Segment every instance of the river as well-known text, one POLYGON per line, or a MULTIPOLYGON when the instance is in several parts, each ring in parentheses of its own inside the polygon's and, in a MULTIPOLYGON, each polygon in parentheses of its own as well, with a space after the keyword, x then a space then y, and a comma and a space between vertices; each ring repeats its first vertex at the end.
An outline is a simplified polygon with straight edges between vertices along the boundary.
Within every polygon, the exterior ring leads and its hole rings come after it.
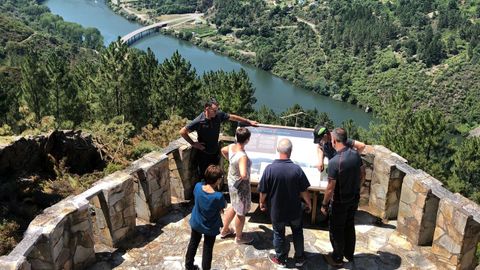
MULTIPOLYGON (((352 119, 361 127, 367 128, 372 116, 356 106, 347 103, 336 101, 330 98, 316 94, 306 89, 299 87, 268 72, 219 54, 212 51, 195 46, 188 42, 164 35, 159 34, 147 37, 135 43, 134 47, 145 50, 150 47, 160 61, 170 57, 176 50, 191 63, 199 75, 212 70, 239 71, 242 67, 246 71, 255 89, 255 96, 257 100, 255 108, 265 105, 278 113, 283 111, 297 103, 306 109, 316 109, 321 112, 326 112, 336 125, 345 120, 352 119)), ((48 0, 43 3, 49 7, 52 13, 62 16, 66 21, 75 22, 85 27, 96 27, 102 34, 106 45, 116 40, 118 36, 122 36, 141 27, 138 23, 131 22, 116 14, 106 5, 104 0, 48 0)))

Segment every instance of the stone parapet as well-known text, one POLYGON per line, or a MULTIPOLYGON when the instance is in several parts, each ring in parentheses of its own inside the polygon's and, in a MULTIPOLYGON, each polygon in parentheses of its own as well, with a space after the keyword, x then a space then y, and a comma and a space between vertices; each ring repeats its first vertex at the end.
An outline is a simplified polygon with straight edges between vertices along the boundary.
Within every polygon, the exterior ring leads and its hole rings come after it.
POLYGON ((0 259, 0 263, 1 269, 37 269, 41 270, 72 269, 83 269, 95 261, 94 245, 92 227, 88 218, 89 213, 88 201, 84 200, 75 200, 73 196, 51 207, 45 209, 43 213, 35 218, 30 224, 25 234, 24 239, 9 255, 0 259))
MULTIPOLYGON (((79 195, 70 197, 45 210, 33 220, 26 232, 24 238, 9 255, 0 257, 0 269, 24 270, 37 269, 86 269, 95 260, 94 245, 99 244, 116 247, 135 231, 136 217, 153 223, 170 209, 172 196, 181 201, 190 199, 195 181, 195 150, 182 139, 171 142, 168 147, 159 152, 153 152, 132 163, 127 169, 111 174, 96 182, 91 188, 79 195)), ((480 210, 479 206, 458 194, 453 194, 445 189, 440 182, 424 172, 410 167, 403 158, 382 146, 367 147, 362 156, 367 173, 366 180, 362 186, 362 200, 368 203, 369 213, 385 219, 397 218, 397 232, 405 236, 410 245, 432 245, 430 254, 440 269, 475 269, 475 254, 480 235, 480 210)))
POLYGON ((413 173, 407 174, 404 178, 401 193, 397 223, 397 231, 405 235, 412 244, 419 245, 431 245, 435 228, 438 208, 440 199, 446 196, 447 191, 441 187, 442 183, 420 170, 418 170, 413 173))
POLYGON ((375 155, 375 151, 373 147, 367 145, 363 152, 362 153, 363 169, 365 172, 365 179, 361 182, 360 189, 360 201, 359 205, 362 206, 368 206, 371 188, 371 182, 373 175, 373 166, 375 155))
POLYGON ((438 266, 443 269, 474 269, 475 265, 475 252, 479 241, 480 231, 480 207, 469 200, 458 194, 451 194, 450 196, 443 198, 440 202, 432 247, 432 253, 435 258, 438 266))
MULTIPOLYGON (((132 234, 134 230, 136 217, 134 199, 135 193, 134 184, 134 180, 132 176, 122 171, 119 171, 107 176, 94 184, 101 187, 101 192, 95 197, 90 200, 91 204, 95 207, 95 213, 99 213, 99 209, 104 217, 110 234, 109 237, 105 237, 103 240, 106 245, 115 247, 120 241, 132 234)), ((105 228, 99 227, 103 234, 105 234, 105 228)))
POLYGON ((192 199, 194 184, 196 181, 195 177, 196 175, 195 151, 184 139, 180 139, 174 142, 178 147, 173 151, 170 152, 168 156, 169 160, 170 178, 171 195, 180 201, 188 200, 192 199))
MULTIPOLYGON (((127 169, 109 175, 96 182, 91 188, 76 196, 67 198, 56 204, 46 209, 32 221, 22 240, 9 255, 0 257, 0 269, 24 270, 37 269, 86 269, 95 259, 94 244, 100 243, 114 248, 134 232, 137 216, 149 222, 154 221, 167 212, 171 204, 170 174, 172 170, 176 170, 189 179, 182 181, 187 190, 194 185, 189 182, 191 178, 192 159, 189 155, 190 148, 185 145, 186 141, 178 140, 173 142, 161 152, 153 152, 132 163, 127 169), (169 154, 174 156, 177 151, 180 157, 178 165, 170 168, 171 164, 169 154)), ((9 151, 0 153, 3 158, 11 156, 20 145, 32 145, 37 147, 39 142, 46 141, 44 137, 35 137, 32 143, 21 137, 11 146, 6 146, 1 149, 9 151)))
POLYGON ((375 157, 373 161, 373 167, 372 178, 370 188, 369 208, 372 214, 384 219, 393 219, 397 217, 402 184, 406 172, 404 171, 410 168, 403 166, 405 164, 406 160, 382 146, 374 146, 375 152, 375 157), (401 167, 404 170, 400 170, 401 167))
POLYGON ((170 180, 169 169, 169 159, 167 155, 159 152, 153 152, 132 163, 132 165, 125 170, 134 178, 135 210, 137 217, 149 222, 153 222, 168 212, 171 202, 170 180))

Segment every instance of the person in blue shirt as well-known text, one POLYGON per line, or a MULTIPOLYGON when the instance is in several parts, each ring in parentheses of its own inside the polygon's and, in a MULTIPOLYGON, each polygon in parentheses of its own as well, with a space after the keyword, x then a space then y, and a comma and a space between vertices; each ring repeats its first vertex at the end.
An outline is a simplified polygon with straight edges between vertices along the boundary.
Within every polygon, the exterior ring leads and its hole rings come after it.
POLYGON ((187 270, 200 269, 194 263, 194 258, 203 234, 204 240, 202 259, 202 269, 207 270, 211 268, 212 254, 216 236, 220 233, 220 228, 223 227, 221 216, 221 211, 225 208, 227 204, 221 192, 216 191, 223 178, 223 171, 219 166, 211 165, 205 170, 205 182, 200 182, 195 185, 194 192, 195 204, 191 214, 190 222, 191 230, 191 238, 187 250, 185 262, 185 267, 187 270))
POLYGON ((290 158, 292 151, 292 142, 288 139, 284 138, 279 141, 277 148, 279 157, 266 167, 260 181, 258 189, 260 196, 259 204, 261 211, 269 211, 272 223, 273 233, 273 243, 275 250, 275 254, 270 254, 269 258, 272 263, 279 266, 285 267, 287 261, 289 244, 285 237, 285 227, 290 226, 292 233, 295 252, 294 258, 296 267, 302 267, 305 262, 303 227, 302 219, 303 217, 301 204, 302 198, 306 205, 306 211, 310 212, 311 206, 311 202, 309 194, 307 190, 310 184, 305 174, 300 166, 292 162, 290 158))

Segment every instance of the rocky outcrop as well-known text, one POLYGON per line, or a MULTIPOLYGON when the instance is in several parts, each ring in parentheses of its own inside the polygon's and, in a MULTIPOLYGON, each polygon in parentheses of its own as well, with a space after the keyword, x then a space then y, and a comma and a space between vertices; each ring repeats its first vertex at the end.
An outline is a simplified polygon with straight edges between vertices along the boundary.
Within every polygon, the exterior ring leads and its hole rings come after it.
POLYGON ((53 165, 51 161, 48 157, 50 155, 57 160, 65 159, 66 165, 71 173, 82 174, 87 173, 103 169, 105 162, 102 158, 102 153, 96 148, 91 135, 84 134, 80 131, 53 131, 51 134, 26 137, 18 137, 15 141, 8 145, 0 146, 0 177, 19 177, 33 173, 40 174, 44 173, 49 175, 53 174, 53 165))

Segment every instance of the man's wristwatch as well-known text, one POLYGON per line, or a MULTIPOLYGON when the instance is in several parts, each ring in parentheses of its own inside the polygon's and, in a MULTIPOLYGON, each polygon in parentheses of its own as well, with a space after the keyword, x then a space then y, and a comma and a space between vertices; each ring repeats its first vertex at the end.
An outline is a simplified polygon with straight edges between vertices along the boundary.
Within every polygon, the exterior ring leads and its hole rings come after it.
POLYGON ((328 204, 323 204, 322 202, 321 208, 328 208, 328 204))

